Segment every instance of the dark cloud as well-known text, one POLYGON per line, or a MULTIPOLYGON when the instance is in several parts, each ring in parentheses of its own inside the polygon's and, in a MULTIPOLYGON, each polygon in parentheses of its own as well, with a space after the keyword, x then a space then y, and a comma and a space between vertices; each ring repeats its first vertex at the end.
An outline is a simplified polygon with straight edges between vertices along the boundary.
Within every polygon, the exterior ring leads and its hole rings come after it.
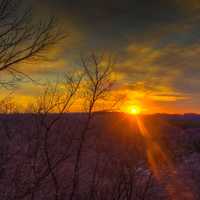
POLYGON ((195 20, 199 15, 199 11, 196 0, 55 0, 46 0, 42 1, 36 0, 30 0, 43 12, 44 8, 49 8, 50 10, 54 10, 54 13, 61 15, 62 19, 67 21, 71 20, 74 25, 85 35, 85 46, 92 48, 98 48, 119 50, 126 47, 128 43, 133 42, 144 41, 148 42, 157 39, 158 41, 158 46, 163 46, 172 41, 176 41, 180 43, 187 43, 194 42, 197 37, 198 37, 197 30, 191 31, 199 23, 195 20))
MULTIPOLYGON (((144 38, 144 35, 146 35, 150 32, 154 32, 156 34, 162 29, 169 24, 177 22, 185 18, 185 12, 181 8, 178 3, 173 3, 176 1, 168 0, 122 0, 78 0, 59 0, 55 1, 51 0, 46 0, 42 3, 48 7, 54 9, 56 13, 62 13, 63 17, 69 18, 82 30, 87 32, 89 38, 98 45, 113 46, 111 45, 117 46, 117 44, 121 45, 124 41, 126 43, 131 36, 144 38), (102 45, 102 40, 104 42, 102 45)), ((40 2, 37 0, 33 1, 37 4, 40 2)))

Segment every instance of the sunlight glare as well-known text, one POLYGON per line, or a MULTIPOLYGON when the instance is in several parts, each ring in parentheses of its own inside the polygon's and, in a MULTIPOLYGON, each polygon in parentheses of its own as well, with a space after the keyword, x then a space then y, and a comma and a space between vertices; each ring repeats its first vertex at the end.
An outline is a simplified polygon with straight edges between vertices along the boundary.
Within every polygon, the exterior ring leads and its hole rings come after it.
POLYGON ((135 115, 139 115, 141 112, 141 108, 137 105, 132 105, 134 106, 130 106, 128 109, 128 113, 135 115))

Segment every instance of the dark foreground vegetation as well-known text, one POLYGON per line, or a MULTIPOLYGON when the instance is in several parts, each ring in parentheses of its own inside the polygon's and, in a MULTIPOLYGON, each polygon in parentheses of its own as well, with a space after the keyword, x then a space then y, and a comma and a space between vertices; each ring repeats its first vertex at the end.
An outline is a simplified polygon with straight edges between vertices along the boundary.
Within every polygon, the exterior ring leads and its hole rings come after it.
MULTIPOLYGON (((0 116, 0 144, 0 199, 31 199, 29 200, 55 199, 60 200, 77 199, 94 200, 92 199, 111 200, 123 200, 168 199, 172 199, 171 194, 174 190, 173 185, 169 190, 170 183, 167 183, 169 175, 167 166, 161 170, 165 181, 160 181, 156 177, 149 164, 147 157, 147 146, 144 138, 140 133, 134 116, 131 116, 120 113, 97 113, 93 117, 89 126, 86 128, 87 120, 87 114, 63 114, 62 117, 51 126, 51 125, 57 118, 57 114, 49 114, 45 116, 41 114, 13 114, 0 116)), ((172 125, 164 118, 156 116, 143 116, 142 119, 145 125, 152 135, 154 141, 160 144, 174 162, 179 175, 175 178, 184 183, 185 187, 192 188, 192 199, 199 199, 200 175, 200 129, 191 127, 187 129, 183 129, 179 126, 172 125)))

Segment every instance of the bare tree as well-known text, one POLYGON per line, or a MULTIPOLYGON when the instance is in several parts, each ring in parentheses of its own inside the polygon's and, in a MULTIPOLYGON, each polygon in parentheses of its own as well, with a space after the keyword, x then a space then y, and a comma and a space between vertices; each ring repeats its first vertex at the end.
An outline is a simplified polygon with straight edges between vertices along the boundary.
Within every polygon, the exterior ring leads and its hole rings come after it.
MULTIPOLYGON (((75 81, 73 76, 65 75, 65 79, 64 83, 59 82, 52 86, 48 85, 43 94, 38 100, 35 106, 33 115, 35 119, 37 126, 37 133, 36 131, 37 139, 37 144, 41 144, 36 146, 37 152, 42 150, 45 159, 40 166, 43 169, 41 174, 37 174, 35 175, 36 179, 32 187, 27 190, 22 194, 18 195, 18 199, 24 198, 28 195, 33 194, 39 189, 42 182, 50 176, 51 178, 50 180, 53 184, 54 191, 53 196, 55 200, 59 200, 59 190, 60 188, 58 179, 55 171, 57 167, 68 159, 70 154, 70 150, 72 143, 73 137, 70 133, 70 128, 63 129, 62 118, 64 114, 68 112, 71 105, 72 105, 74 96, 75 96, 79 88, 81 82, 82 76, 79 76, 75 81), (62 154, 58 148, 58 154, 55 154, 56 150, 54 149, 49 144, 52 139, 60 136, 56 135, 55 129, 61 131, 63 137, 68 136, 65 144, 65 148, 62 154), (64 91, 60 89, 61 85, 65 87, 64 91), (52 148, 54 150, 52 153, 52 148)), ((35 157, 35 161, 33 166, 34 170, 34 174, 37 170, 36 170, 38 163, 38 158, 35 157)))
MULTIPOLYGON (((45 19, 34 19, 33 8, 24 8, 25 1, 21 0, 0 0, 0 71, 6 71, 11 74, 14 80, 18 80, 22 76, 28 76, 14 66, 25 61, 35 61, 39 59, 44 59, 45 52, 48 48, 56 43, 65 36, 60 31, 58 27, 57 20, 53 17, 49 17, 45 19)), ((9 82, 5 80, 1 80, 1 84, 5 86, 9 84, 9 82)))
MULTIPOLYGON (((79 88, 83 76, 73 76, 65 75, 64 81, 51 85, 49 84, 45 89, 43 95, 37 99, 36 104, 32 104, 32 114, 16 115, 0 115, 2 124, 0 124, 0 132, 2 140, 1 145, 0 161, 1 165, 0 170, 0 195, 1 199, 40 199, 41 195, 45 195, 46 198, 61 199, 60 197, 64 190, 62 183, 62 176, 60 176, 59 171, 62 167, 63 164, 66 164, 71 155, 72 147, 74 136, 70 127, 71 123, 70 118, 65 115, 66 114, 76 98, 74 98, 79 88), (28 129, 24 125, 23 118, 27 119, 28 129), (18 130, 19 126, 21 129, 19 134, 18 130)), ((4 113, 9 113, 11 108, 10 106, 5 106, 4 113)))
POLYGON ((109 55, 106 60, 104 55, 98 56, 94 54, 92 54, 84 59, 82 56, 81 61, 82 67, 84 71, 85 77, 85 83, 86 83, 84 92, 85 102, 85 107, 87 115, 87 118, 83 128, 80 135, 80 140, 79 145, 77 149, 77 153, 75 163, 73 175, 73 183, 71 192, 70 196, 70 200, 74 199, 76 195, 75 194, 78 189, 79 183, 79 173, 81 161, 81 157, 83 149, 83 147, 86 137, 87 133, 90 128, 91 121, 95 110, 94 111, 96 104, 99 100, 103 100, 107 93, 111 88, 113 84, 113 82, 111 78, 111 74, 113 65, 114 64, 112 59, 109 55))
MULTIPOLYGON (((149 198, 150 191, 152 187, 152 176, 151 172, 144 172, 145 170, 144 160, 137 146, 140 145, 133 139, 136 139, 136 135, 132 138, 133 142, 128 141, 128 143, 124 144, 126 148, 119 150, 120 155, 115 155, 116 152, 112 150, 111 146, 103 153, 103 146, 99 144, 101 139, 96 135, 92 141, 92 147, 89 149, 85 146, 89 139, 91 143, 91 136, 89 133, 93 133, 94 130, 91 132, 91 128, 95 128, 92 124, 96 111, 105 110, 100 107, 101 103, 100 102, 107 100, 107 97, 114 83, 112 79, 112 68, 115 63, 111 57, 100 56, 99 57, 92 53, 89 57, 82 58, 81 61, 85 74, 85 88, 84 92, 85 102, 85 110, 87 115, 81 132, 75 160, 72 183, 72 187, 69 199, 79 199, 81 198, 90 200, 93 199, 109 199, 123 200, 125 199, 130 200, 135 199, 140 200, 144 200, 149 198), (93 150, 94 159, 87 172, 87 175, 81 174, 83 173, 84 163, 86 162, 87 152, 91 153, 91 148, 93 150), (84 183, 81 181, 84 176, 87 176, 88 181, 85 180, 84 183), (87 184, 86 191, 81 188, 85 184, 87 184)), ((137 140, 143 140, 140 136, 137 140)), ((103 132, 99 135, 105 134, 103 132)), ((105 144, 105 137, 103 141, 105 144)), ((113 127, 113 124, 109 125, 113 127)))
POLYGON ((18 107, 15 102, 13 97, 11 93, 10 95, 6 96, 6 97, 0 100, 0 114, 5 114, 18 113, 18 107))

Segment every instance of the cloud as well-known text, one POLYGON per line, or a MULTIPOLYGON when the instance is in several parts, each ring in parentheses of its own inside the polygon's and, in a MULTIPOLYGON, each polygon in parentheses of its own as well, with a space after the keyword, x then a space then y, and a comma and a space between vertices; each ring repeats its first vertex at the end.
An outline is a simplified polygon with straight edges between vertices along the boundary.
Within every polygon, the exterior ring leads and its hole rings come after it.
POLYGON ((157 46, 152 44, 146 43, 141 44, 138 43, 134 44, 130 44, 125 50, 126 54, 121 61, 116 67, 116 71, 121 74, 123 74, 124 80, 125 81, 121 81, 121 85, 119 85, 118 90, 125 93, 129 96, 129 101, 133 101, 134 98, 141 102, 152 101, 158 104, 162 104, 164 101, 166 105, 171 102, 183 104, 187 107, 187 105, 192 105, 191 102, 195 100, 200 93, 199 91, 200 79, 200 66, 199 68, 200 59, 199 55, 200 53, 200 49, 199 44, 190 44, 184 45, 170 44, 161 48, 155 47, 157 46))

